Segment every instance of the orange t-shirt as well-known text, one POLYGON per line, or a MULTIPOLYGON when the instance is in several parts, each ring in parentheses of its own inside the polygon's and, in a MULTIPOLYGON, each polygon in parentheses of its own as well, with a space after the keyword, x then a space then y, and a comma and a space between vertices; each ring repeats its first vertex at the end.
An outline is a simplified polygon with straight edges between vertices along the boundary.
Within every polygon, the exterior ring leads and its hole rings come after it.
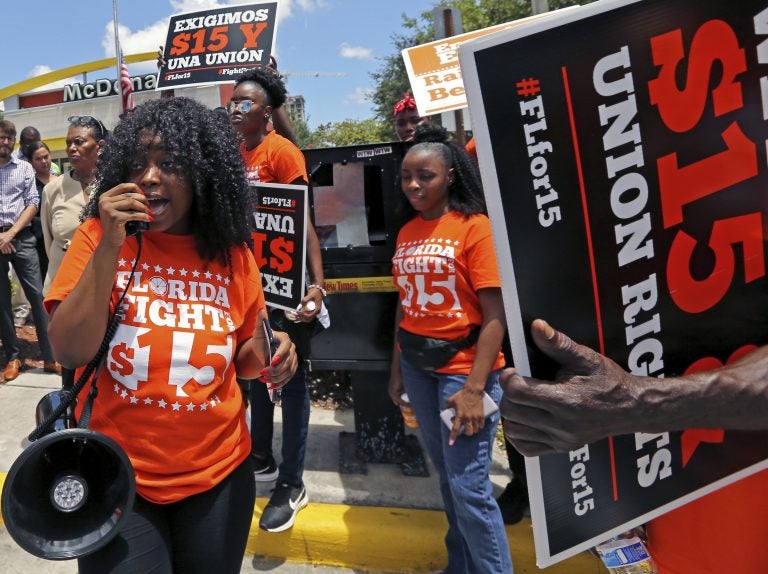
MULTIPOLYGON (((457 212, 450 212, 435 220, 425 220, 419 214, 403 226, 398 235, 392 270, 395 282, 399 290, 403 317, 400 325, 407 331, 420 335, 447 340, 456 340, 467 336, 473 327, 482 325, 483 317, 477 291, 483 288, 497 288, 501 286, 490 224, 487 216, 479 214, 466 218, 457 212)), ((448 364, 437 370, 442 373, 469 374, 476 354, 476 345, 456 354, 448 364)), ((500 353, 492 369, 504 367, 504 356, 500 353)))
POLYGON ((272 183, 289 184, 300 178, 308 182, 305 159, 300 149, 289 140, 272 131, 264 139, 255 149, 247 150, 243 141, 240 145, 240 151, 244 161, 248 183, 272 183))
POLYGON ((768 534, 768 471, 762 471, 701 498, 651 521, 647 526, 649 550, 657 565, 660 574, 763 574, 768 571, 768 553, 764 550, 768 534))
MULTIPOLYGON (((124 315, 109 346, 98 381, 99 393, 94 403, 89 427, 115 439, 128 454, 136 473, 137 489, 142 496, 155 503, 171 503, 212 488, 232 472, 249 454, 251 446, 241 391, 236 380, 234 357, 240 345, 252 336, 257 322, 257 312, 265 306, 259 271, 248 247, 231 248, 231 269, 216 261, 206 262, 197 255, 194 237, 145 231, 136 272, 129 285, 128 280, 137 251, 136 239, 130 238, 122 245, 110 305, 113 310, 123 290, 128 292, 121 306, 124 315)), ((102 236, 100 221, 91 218, 78 228, 45 301, 49 311, 53 301, 63 301, 74 288, 102 236)), ((78 416, 84 402, 82 393, 78 408, 78 416)))
POLYGON ((476 142, 473 136, 467 143, 465 146, 465 150, 472 156, 477 160, 478 158, 477 153, 476 142))

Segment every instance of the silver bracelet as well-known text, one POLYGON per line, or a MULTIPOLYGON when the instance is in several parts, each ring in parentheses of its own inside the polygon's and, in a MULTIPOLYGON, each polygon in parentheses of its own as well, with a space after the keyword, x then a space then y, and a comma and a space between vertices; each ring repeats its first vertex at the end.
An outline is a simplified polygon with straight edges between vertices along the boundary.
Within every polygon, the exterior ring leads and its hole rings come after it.
POLYGON ((325 298, 327 294, 325 288, 319 285, 315 284, 311 284, 307 286, 307 291, 308 291, 313 288, 320 290, 322 294, 323 298, 325 298))

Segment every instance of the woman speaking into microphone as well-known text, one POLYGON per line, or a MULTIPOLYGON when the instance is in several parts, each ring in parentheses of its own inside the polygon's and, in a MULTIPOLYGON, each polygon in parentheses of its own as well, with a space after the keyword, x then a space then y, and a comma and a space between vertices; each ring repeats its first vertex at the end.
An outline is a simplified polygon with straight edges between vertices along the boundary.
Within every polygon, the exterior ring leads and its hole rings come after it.
POLYGON ((125 450, 136 472, 136 503, 118 536, 95 553, 78 559, 79 573, 144 572, 239 573, 253 512, 255 490, 244 401, 235 377, 259 378, 277 388, 293 377, 297 364, 294 346, 285 334, 276 332, 278 347, 269 363, 269 346, 261 323, 267 318, 260 274, 250 250, 245 176, 232 129, 216 113, 185 97, 149 101, 123 117, 99 157, 94 192, 86 208, 84 223, 78 228, 45 300, 51 315, 49 331, 55 353, 64 366, 74 368, 87 364, 101 346, 111 314, 120 319, 97 379, 98 396, 93 403, 89 428, 111 437, 125 450), (132 236, 125 232, 129 222, 149 223, 148 230, 132 236))

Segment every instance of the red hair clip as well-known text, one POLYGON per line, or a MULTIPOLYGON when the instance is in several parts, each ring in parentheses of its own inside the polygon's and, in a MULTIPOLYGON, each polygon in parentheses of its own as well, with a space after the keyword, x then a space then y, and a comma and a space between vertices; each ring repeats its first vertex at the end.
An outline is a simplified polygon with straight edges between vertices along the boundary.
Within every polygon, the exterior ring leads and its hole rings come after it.
POLYGON ((393 108, 393 115, 396 116, 400 113, 406 110, 411 109, 415 109, 417 108, 415 100, 411 94, 406 92, 403 96, 403 98, 396 103, 393 108))

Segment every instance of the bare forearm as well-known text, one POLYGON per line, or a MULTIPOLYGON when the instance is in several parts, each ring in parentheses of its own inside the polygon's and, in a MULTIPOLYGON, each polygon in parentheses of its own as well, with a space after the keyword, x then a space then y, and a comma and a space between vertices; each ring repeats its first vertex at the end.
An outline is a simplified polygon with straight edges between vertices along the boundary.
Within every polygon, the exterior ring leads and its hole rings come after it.
POLYGON ((324 275, 322 262, 322 258, 319 240, 313 225, 309 222, 307 232, 307 250, 310 278, 312 283, 322 286, 324 281, 324 275))
POLYGON ((649 431, 678 430, 689 428, 719 428, 735 430, 768 429, 768 347, 763 347, 746 356, 738 362, 716 370, 676 378, 660 379, 641 378, 637 381, 638 397, 641 407, 639 411, 645 414, 637 419, 635 426, 645 426, 641 419, 645 418, 649 427, 635 429, 649 431))
POLYGON ((498 357, 506 327, 502 296, 499 288, 485 288, 479 290, 478 294, 483 314, 483 320, 478 340, 476 356, 470 373, 465 384, 468 389, 483 393, 487 379, 498 357))
POLYGON ((477 351, 471 371, 465 383, 465 387, 480 394, 484 392, 487 379, 498 357, 504 333, 504 323, 496 318, 482 325, 477 346, 477 351))
POLYGON ((629 374, 612 360, 583 345, 578 344, 543 321, 535 320, 531 329, 534 342, 547 355, 562 365, 555 381, 550 381, 521 376, 510 368, 501 376, 505 394, 502 404, 505 434, 520 452, 529 456, 566 451, 606 437, 637 432, 660 432, 681 430, 689 428, 718 428, 730 430, 768 429, 768 346, 761 348, 732 364, 716 370, 677 377, 663 378, 640 377, 629 374))
POLYGON ((74 368, 88 363, 97 351, 105 333, 110 309, 109 305, 117 267, 118 248, 106 246, 101 242, 96 248, 78 283, 65 300, 58 305, 49 322, 49 337, 57 358, 65 367, 74 368))
POLYGON ((286 109, 282 106, 273 110, 272 115, 272 120, 275 131, 280 135, 291 141, 292 143, 296 144, 296 138, 292 128, 292 123, 286 109))

